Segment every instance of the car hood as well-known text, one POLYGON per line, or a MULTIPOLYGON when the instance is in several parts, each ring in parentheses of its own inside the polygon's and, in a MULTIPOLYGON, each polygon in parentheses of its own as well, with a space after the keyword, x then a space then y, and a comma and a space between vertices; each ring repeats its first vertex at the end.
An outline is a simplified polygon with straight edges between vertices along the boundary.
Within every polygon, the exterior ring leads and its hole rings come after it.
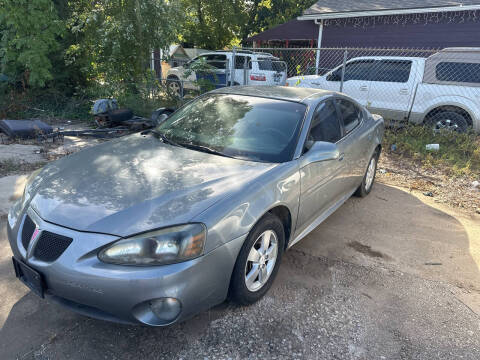
POLYGON ((239 189, 248 182, 272 168, 276 165, 246 161, 223 157, 164 144, 152 135, 143 135, 137 134, 108 142, 79 152, 50 164, 43 169, 28 188, 28 194, 30 205, 45 221, 78 230, 126 236, 166 226, 187 222, 222 198, 239 189))

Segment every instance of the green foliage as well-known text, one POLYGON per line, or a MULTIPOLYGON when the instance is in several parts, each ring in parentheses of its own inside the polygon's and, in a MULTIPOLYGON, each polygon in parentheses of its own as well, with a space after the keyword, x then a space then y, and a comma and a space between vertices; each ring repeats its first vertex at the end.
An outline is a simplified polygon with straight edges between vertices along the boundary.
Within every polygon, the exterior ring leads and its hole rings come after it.
POLYGON ((145 71, 149 64, 152 48, 166 48, 177 38, 177 24, 180 18, 180 11, 176 2, 167 2, 160 0, 135 0, 129 1, 107 0, 95 1, 83 0, 72 3, 74 16, 70 19, 69 28, 74 33, 82 36, 82 41, 69 47, 67 54, 74 59, 78 56, 88 58, 87 64, 91 64, 91 68, 87 69, 91 76, 110 81, 122 81, 131 82, 140 80, 144 77, 145 71))
POLYGON ((213 82, 205 78, 196 79, 195 83, 200 89, 201 94, 215 89, 215 83, 218 83, 218 78, 216 74, 217 69, 213 66, 207 63, 206 58, 202 58, 190 63, 188 67, 185 72, 185 77, 187 78, 193 73, 198 75, 203 74, 209 75, 213 78, 213 82))
POLYGON ((396 152, 408 157, 421 161, 425 166, 437 166, 446 165, 452 170, 454 175, 469 174, 480 174, 480 136, 472 132, 461 134, 450 132, 434 133, 431 128, 412 125, 407 126, 398 130, 388 129, 385 134, 384 141, 384 148, 390 152, 391 145, 395 144, 397 148, 396 152), (440 144, 440 150, 436 152, 426 150, 426 145, 431 143, 440 144))
POLYGON ((24 87, 30 85, 36 87, 43 87, 45 83, 53 78, 52 71, 52 63, 49 56, 60 47, 58 40, 65 30, 64 24, 59 18, 52 0, 0 0, 0 28, 2 32, 0 47, 1 71, 14 79, 22 81, 24 87))
POLYGON ((221 49, 228 46, 237 45, 249 36, 285 22, 294 19, 315 2, 314 0, 233 0, 229 1, 215 0, 181 0, 183 11, 186 16, 182 25, 180 41, 202 48, 211 49, 221 49))
POLYGON ((245 0, 232 0, 228 1, 218 0, 181 0, 182 11, 185 15, 184 21, 178 25, 181 25, 180 37, 180 41, 202 48, 215 50, 234 45, 244 18, 244 14, 243 9, 245 0))

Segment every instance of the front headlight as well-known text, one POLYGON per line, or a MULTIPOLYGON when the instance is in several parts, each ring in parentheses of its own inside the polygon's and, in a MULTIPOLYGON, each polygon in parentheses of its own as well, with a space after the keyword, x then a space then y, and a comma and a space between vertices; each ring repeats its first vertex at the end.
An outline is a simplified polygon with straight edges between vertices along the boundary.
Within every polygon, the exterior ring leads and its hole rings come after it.
POLYGON ((162 265, 180 262, 192 259, 202 255, 206 238, 206 227, 202 224, 197 223, 193 224, 182 225, 154 231, 115 242, 110 246, 100 251, 97 257, 103 262, 122 265, 162 265))

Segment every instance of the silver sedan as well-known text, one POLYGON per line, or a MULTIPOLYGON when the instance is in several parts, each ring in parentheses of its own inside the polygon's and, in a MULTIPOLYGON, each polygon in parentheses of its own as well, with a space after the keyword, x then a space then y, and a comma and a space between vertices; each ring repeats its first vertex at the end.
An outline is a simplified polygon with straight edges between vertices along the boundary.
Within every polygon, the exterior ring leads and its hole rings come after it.
POLYGON ((238 304, 250 304, 260 299, 269 289, 276 275, 285 251, 303 238, 353 195, 365 196, 372 190, 384 129, 383 119, 370 113, 350 98, 342 94, 312 89, 280 87, 231 87, 210 92, 190 102, 162 121, 154 130, 125 137, 84 150, 47 165, 30 176, 22 198, 12 208, 8 217, 8 236, 14 256, 13 263, 17 277, 39 295, 88 316, 114 321, 162 326, 183 320, 224 301, 227 297, 238 304))

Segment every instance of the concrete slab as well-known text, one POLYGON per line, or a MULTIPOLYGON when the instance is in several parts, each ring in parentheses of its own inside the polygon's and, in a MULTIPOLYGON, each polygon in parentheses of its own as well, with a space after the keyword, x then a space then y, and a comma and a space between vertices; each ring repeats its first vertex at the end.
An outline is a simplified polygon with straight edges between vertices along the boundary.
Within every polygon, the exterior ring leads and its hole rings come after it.
POLYGON ((41 151, 43 149, 39 146, 35 145, 13 144, 5 145, 0 143, 0 161, 10 161, 27 163, 32 164, 41 162, 45 161, 44 157, 41 151))

